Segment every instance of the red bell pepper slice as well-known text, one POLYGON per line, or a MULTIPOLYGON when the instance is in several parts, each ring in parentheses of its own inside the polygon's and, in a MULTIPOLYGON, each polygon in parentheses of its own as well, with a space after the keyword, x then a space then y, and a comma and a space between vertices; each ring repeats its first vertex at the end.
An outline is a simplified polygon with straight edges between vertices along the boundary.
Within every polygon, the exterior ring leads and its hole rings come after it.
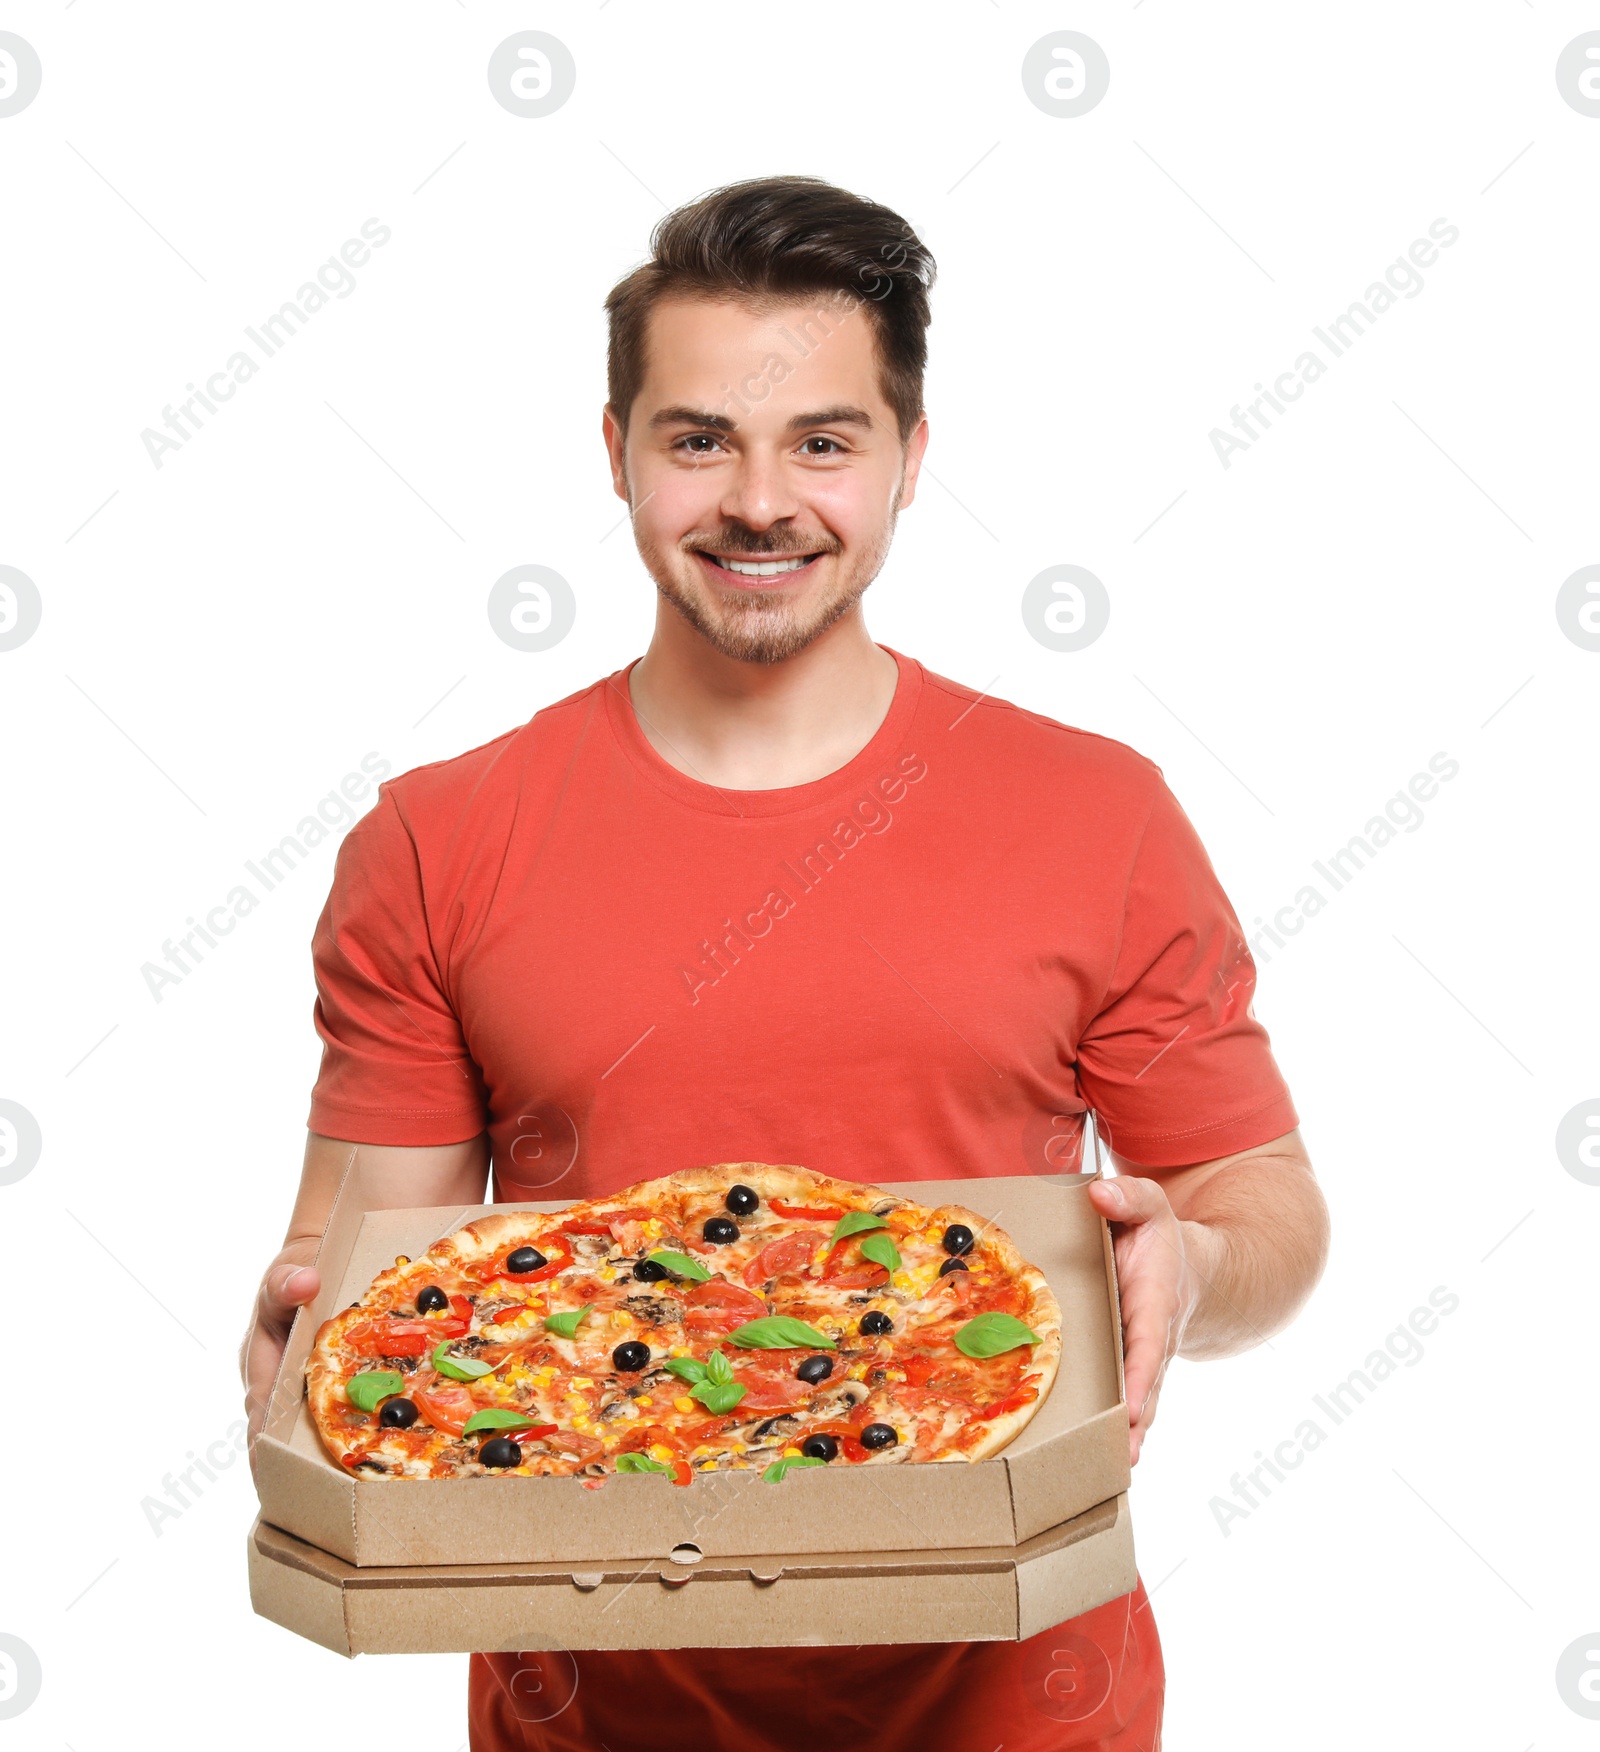
POLYGON ((567 1266, 573 1263, 574 1255, 570 1247, 559 1244, 557 1239, 546 1238, 544 1245, 535 1244, 539 1252, 546 1253, 547 1264, 530 1272, 520 1273, 511 1271, 502 1259, 495 1267, 495 1275, 504 1276, 507 1280, 518 1284, 535 1282, 555 1276, 567 1266))
POLYGON ((498 1432, 502 1434, 509 1434, 513 1441, 520 1443, 536 1440, 557 1432, 559 1426, 555 1424, 543 1424, 517 1430, 498 1432))
POLYGON ((792 1219, 841 1219, 845 1213, 841 1208, 831 1207, 800 1206, 789 1204, 778 1198, 774 1197, 768 1200, 768 1206, 772 1213, 780 1217, 792 1219))

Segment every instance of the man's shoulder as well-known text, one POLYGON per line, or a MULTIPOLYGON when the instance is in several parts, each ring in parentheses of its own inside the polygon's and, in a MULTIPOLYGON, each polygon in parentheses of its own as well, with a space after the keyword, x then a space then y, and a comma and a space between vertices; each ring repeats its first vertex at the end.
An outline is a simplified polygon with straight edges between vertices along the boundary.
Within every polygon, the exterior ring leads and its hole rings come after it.
POLYGON ((602 691, 612 678, 604 677, 538 711, 526 722, 460 754, 413 767, 387 780, 382 788, 410 825, 457 819, 476 801, 492 802, 522 788, 531 769, 549 771, 559 767, 603 705, 602 691))
POLYGON ((948 729, 953 737, 965 730, 984 745, 984 758, 1072 773, 1102 786, 1115 785, 1148 797, 1164 780, 1158 764, 1129 745, 1114 738, 1051 717, 938 674, 923 666, 924 685, 949 711, 948 729))

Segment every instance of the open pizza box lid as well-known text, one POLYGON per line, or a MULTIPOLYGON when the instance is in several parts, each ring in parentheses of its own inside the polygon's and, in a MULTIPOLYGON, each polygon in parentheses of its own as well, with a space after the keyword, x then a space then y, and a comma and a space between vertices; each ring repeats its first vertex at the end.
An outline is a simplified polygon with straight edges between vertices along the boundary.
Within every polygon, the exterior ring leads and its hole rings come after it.
POLYGON ((305 1401, 303 1371, 315 1333, 329 1315, 358 1299, 397 1255, 420 1257, 431 1244, 491 1209, 560 1210, 565 1201, 433 1209, 382 1209, 380 1188, 367 1185, 356 1148, 328 1222, 316 1263, 324 1283, 319 1297, 296 1316, 256 1453, 262 1520, 357 1568, 448 1565, 597 1565, 664 1558, 676 1545, 693 1544, 707 1557, 966 1551, 1020 1546, 1123 1494, 1130 1483, 1119 1313, 1109 1230, 1085 1195, 1093 1175, 1030 1176, 886 1184, 886 1189, 925 1204, 960 1203, 997 1222, 1050 1283, 1063 1313, 1062 1355, 1056 1384, 1029 1424, 1001 1454, 983 1461, 802 1469, 771 1485, 755 1470, 700 1474, 685 1488, 658 1474, 612 1475, 596 1490, 573 1478, 515 1476, 414 1481, 355 1478, 327 1455, 305 1401))
POLYGON ((841 1646, 875 1643, 1022 1639, 1132 1592, 1137 1582, 1130 1515, 1124 1494, 1015 1547, 863 1553, 718 1556, 691 1561, 692 1552, 638 1563, 453 1565, 356 1568, 259 1520, 250 1535, 250 1593, 257 1613, 341 1654, 521 1651, 529 1692, 547 1717, 566 1704, 577 1678, 570 1651, 578 1649, 841 1646))

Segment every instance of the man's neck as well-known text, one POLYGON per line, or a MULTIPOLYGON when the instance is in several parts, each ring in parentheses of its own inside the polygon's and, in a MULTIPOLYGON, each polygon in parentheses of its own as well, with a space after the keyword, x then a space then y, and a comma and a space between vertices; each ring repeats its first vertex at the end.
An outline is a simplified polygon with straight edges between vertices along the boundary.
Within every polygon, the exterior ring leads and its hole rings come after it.
POLYGON ((811 782, 843 767, 866 746, 888 715, 899 675, 895 660, 868 636, 859 604, 796 656, 775 664, 744 663, 720 654, 665 601, 661 601, 652 643, 629 677, 630 696, 643 734, 665 761, 690 777, 725 790, 777 789, 811 782))

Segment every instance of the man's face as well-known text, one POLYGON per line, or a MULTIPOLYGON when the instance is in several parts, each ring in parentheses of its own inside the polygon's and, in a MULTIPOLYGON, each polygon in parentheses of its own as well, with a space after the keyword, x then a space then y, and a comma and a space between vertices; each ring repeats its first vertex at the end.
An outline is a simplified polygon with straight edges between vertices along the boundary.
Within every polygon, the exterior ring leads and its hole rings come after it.
POLYGON ((863 306, 843 315, 829 295, 759 311, 731 300, 664 299, 648 319, 646 372, 623 438, 609 409, 605 421, 616 490, 630 505, 638 549, 660 592, 721 654, 743 661, 774 663, 800 652, 855 605, 888 556, 897 509, 911 502, 927 433, 924 421, 904 447, 880 387, 873 320, 863 306))

